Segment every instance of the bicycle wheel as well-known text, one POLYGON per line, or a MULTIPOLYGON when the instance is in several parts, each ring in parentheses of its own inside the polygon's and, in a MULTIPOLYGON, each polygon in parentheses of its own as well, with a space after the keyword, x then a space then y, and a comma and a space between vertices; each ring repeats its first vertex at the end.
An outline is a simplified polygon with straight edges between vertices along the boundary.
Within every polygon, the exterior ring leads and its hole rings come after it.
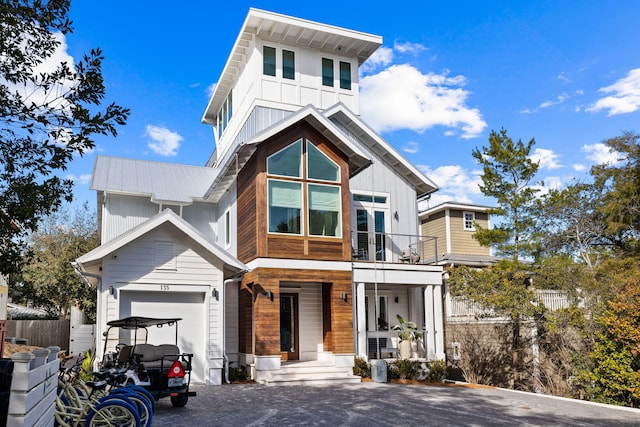
POLYGON ((108 426, 127 427, 141 427, 140 420, 137 409, 133 405, 122 398, 106 398, 90 410, 87 416, 85 423, 85 427, 104 427, 108 426))
POLYGON ((141 386, 134 385, 130 385, 123 388, 132 390, 145 397, 150 404, 152 408, 152 412, 155 413, 156 407, 156 400, 152 394, 152 393, 148 391, 148 390, 141 386))
POLYGON ((135 403, 140 417, 141 427, 147 427, 151 425, 153 415, 153 411, 150 404, 147 400, 145 396, 138 394, 136 391, 126 388, 121 388, 115 389, 110 392, 109 396, 125 396, 134 403, 135 403))

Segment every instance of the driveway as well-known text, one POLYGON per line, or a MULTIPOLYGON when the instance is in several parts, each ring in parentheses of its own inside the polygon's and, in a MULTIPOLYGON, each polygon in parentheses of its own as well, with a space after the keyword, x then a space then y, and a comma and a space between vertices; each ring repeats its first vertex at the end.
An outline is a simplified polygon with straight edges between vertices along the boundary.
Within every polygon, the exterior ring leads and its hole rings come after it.
POLYGON ((640 410, 605 405, 500 389, 462 386, 437 386, 361 383, 353 385, 268 387, 256 384, 240 384, 217 386, 194 385, 191 389, 197 392, 184 408, 173 408, 168 399, 160 400, 153 420, 154 426, 325 426, 497 426, 554 426, 640 426, 640 410))

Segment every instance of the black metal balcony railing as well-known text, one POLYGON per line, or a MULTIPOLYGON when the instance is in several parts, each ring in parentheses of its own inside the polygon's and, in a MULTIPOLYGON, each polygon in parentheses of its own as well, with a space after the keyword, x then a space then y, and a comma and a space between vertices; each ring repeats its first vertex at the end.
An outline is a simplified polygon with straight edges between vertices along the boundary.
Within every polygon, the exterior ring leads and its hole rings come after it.
POLYGON ((406 263, 418 264, 436 262, 438 253, 437 244, 437 237, 387 233, 367 232, 352 232, 352 257, 353 261, 372 262, 406 263))

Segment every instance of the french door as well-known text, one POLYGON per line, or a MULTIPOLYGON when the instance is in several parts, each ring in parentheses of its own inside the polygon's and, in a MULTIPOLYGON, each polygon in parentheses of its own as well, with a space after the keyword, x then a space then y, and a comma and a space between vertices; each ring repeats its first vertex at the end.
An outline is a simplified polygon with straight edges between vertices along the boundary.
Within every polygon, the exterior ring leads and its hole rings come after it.
POLYGON ((353 229, 355 230, 354 247, 354 258, 369 261, 385 261, 389 258, 388 249, 388 235, 389 231, 388 210, 383 208, 373 207, 367 206, 363 204, 354 204, 354 209, 353 216, 355 223, 353 229))

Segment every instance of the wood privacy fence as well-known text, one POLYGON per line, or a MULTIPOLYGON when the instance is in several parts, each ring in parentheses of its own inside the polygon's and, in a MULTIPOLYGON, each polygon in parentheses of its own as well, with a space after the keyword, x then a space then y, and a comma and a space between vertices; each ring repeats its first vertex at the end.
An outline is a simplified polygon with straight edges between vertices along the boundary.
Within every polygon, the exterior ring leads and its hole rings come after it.
POLYGON ((26 339, 28 345, 36 346, 45 348, 51 346, 57 346, 64 350, 69 350, 70 334, 70 320, 7 320, 5 338, 7 340, 15 339, 18 344, 22 340, 26 339))

